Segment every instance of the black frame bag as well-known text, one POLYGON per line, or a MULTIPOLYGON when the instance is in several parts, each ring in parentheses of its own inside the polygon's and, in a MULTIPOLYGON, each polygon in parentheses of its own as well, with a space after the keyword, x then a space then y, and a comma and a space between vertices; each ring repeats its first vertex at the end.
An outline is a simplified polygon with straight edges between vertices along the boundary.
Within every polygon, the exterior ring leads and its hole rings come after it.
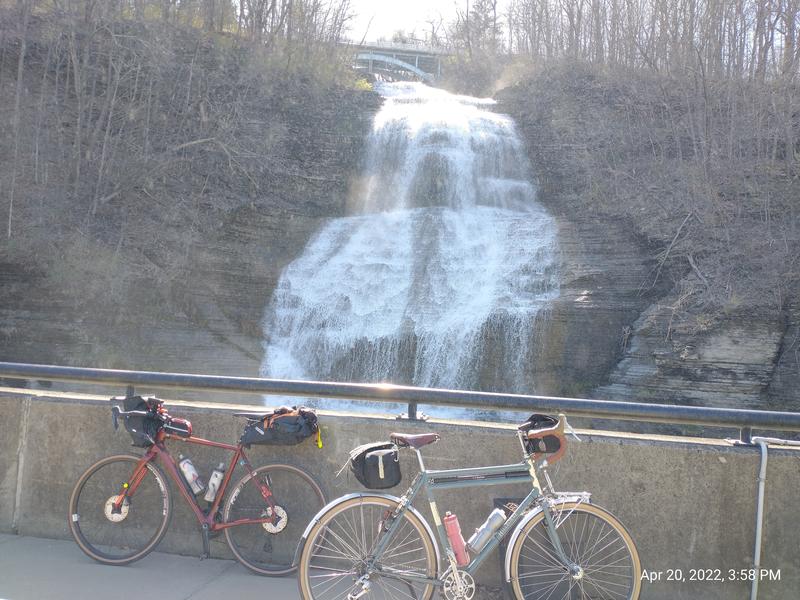
POLYGON ((295 445, 316 434, 319 430, 317 414, 311 409, 304 407, 282 407, 277 409, 271 414, 257 420, 250 421, 245 427, 240 442, 248 446, 252 444, 261 445, 295 445))
POLYGON ((361 484, 368 489, 386 489, 394 487, 400 483, 402 476, 400 467, 398 447, 390 442, 378 442, 361 445, 350 452, 349 465, 350 470, 361 484))

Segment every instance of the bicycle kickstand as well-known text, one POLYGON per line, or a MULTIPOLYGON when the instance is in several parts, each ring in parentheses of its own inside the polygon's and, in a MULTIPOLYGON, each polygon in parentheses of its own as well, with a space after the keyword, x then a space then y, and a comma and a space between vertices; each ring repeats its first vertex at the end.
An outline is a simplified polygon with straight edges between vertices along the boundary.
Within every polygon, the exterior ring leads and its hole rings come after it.
POLYGON ((210 558, 210 536, 209 525, 203 522, 201 531, 203 544, 203 552, 201 556, 201 560, 205 559, 210 558))

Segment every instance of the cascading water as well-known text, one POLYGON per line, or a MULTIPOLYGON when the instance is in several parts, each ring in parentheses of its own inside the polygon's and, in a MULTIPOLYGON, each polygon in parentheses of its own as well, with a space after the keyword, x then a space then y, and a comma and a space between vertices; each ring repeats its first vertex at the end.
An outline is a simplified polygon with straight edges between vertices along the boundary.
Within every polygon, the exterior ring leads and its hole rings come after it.
POLYGON ((317 233, 300 256, 284 270, 266 312, 263 376, 276 378, 400 383, 429 387, 494 390, 521 393, 533 393, 532 367, 535 320, 558 293, 555 222, 536 201, 524 152, 510 119, 487 110, 492 101, 452 95, 420 84, 382 84, 385 103, 376 116, 367 149, 364 194, 355 200, 350 216, 332 220, 317 233))

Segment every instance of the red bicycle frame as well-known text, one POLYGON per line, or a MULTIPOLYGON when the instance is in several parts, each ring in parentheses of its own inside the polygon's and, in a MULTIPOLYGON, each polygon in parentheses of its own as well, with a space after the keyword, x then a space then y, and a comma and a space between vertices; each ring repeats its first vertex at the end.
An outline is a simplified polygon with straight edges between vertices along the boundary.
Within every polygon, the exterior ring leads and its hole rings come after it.
MULTIPOLYGON (((132 497, 146 474, 147 464, 157 459, 173 479, 178 489, 194 513, 204 532, 221 530, 231 527, 247 524, 276 523, 277 517, 271 491, 266 483, 255 480, 255 472, 245 454, 243 444, 234 445, 222 443, 191 436, 186 438, 166 433, 161 429, 157 434, 155 442, 137 464, 128 482, 124 483, 115 503, 114 509, 119 511, 126 497, 132 497), (234 453, 211 507, 206 512, 199 506, 195 496, 190 492, 178 466, 165 445, 165 441, 174 439, 183 442, 223 449, 234 453), (241 464, 250 475, 270 509, 271 516, 255 519, 241 519, 221 524, 214 519, 237 464, 241 464)), ((208 541, 204 535, 204 542, 208 541)))

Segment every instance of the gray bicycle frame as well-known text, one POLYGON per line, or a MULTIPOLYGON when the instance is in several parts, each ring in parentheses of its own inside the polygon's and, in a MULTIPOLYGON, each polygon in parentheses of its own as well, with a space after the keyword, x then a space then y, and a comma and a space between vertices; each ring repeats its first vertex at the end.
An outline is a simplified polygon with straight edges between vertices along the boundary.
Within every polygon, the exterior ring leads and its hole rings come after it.
MULTIPOLYGON (((506 535, 516 527, 527 511, 542 494, 534 459, 529 454, 521 463, 471 468, 440 470, 426 470, 420 451, 412 448, 417 454, 420 470, 393 515, 395 517, 387 527, 386 534, 377 544, 371 557, 373 562, 377 562, 390 541, 401 516, 413 502, 421 490, 425 489, 441 546, 445 551, 445 556, 449 558, 452 554, 452 549, 434 497, 434 491, 440 490, 499 485, 522 482, 532 482, 532 489, 479 553, 467 565, 458 568, 472 575, 506 535)), ((564 551, 557 534, 556 527, 549 510, 544 509, 543 514, 547 530, 557 556, 568 569, 573 566, 564 551)), ((442 585, 442 581, 408 573, 395 573, 396 576, 412 581, 442 585)))

